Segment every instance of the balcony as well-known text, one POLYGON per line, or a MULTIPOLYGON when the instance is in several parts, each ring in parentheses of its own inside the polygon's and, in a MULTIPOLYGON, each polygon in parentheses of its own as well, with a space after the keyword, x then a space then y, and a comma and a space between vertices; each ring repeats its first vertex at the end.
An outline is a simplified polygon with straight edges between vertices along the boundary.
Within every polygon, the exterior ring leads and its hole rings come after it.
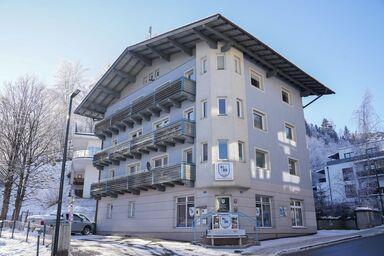
POLYGON ((356 174, 358 178, 365 178, 369 177, 376 176, 376 172, 378 176, 379 175, 384 175, 384 168, 378 168, 374 169, 361 171, 357 171, 356 174))
POLYGON ((186 100, 195 101, 196 88, 195 81, 183 77, 165 84, 157 89, 152 93, 136 100, 126 107, 108 118, 106 118, 95 125, 95 133, 99 138, 103 139, 107 136, 111 137, 113 134, 117 134, 121 131, 125 131, 126 127, 132 128, 135 124, 141 124, 143 120, 149 121, 152 116, 160 116, 161 111, 170 112, 170 107, 181 107, 181 103, 186 100))
POLYGON ((84 185, 84 178, 74 178, 73 181, 73 185, 84 185))
POLYGON ((78 150, 73 152, 73 158, 92 158, 94 156, 95 152, 96 151, 90 150, 78 150))
POLYGON ((195 164, 180 163, 174 165, 156 168, 151 170, 107 180, 98 182, 91 185, 91 196, 97 199, 108 196, 116 198, 120 194, 131 193, 139 196, 140 191, 147 191, 151 189, 161 191, 165 191, 166 187, 173 187, 176 185, 186 185, 193 186, 195 179, 195 164))
POLYGON ((170 124, 150 133, 142 135, 129 141, 124 142, 109 148, 102 150, 94 155, 93 164, 99 169, 112 164, 117 164, 121 161, 124 161, 128 159, 140 159, 142 154, 148 154, 152 151, 153 152, 161 151, 166 152, 166 146, 174 146, 178 143, 193 143, 195 135, 195 123, 186 120, 182 120, 170 124))

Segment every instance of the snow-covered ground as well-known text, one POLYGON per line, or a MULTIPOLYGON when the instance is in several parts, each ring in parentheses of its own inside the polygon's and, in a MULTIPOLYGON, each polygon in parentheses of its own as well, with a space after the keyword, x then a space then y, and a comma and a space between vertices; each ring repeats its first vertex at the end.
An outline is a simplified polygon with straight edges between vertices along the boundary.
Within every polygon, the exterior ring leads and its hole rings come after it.
MULTIPOLYGON (((316 235, 298 237, 277 239, 266 241, 262 241, 260 246, 252 246, 248 248, 236 249, 218 249, 208 248, 186 242, 180 242, 155 239, 150 239, 130 238, 118 236, 101 236, 97 235, 85 236, 72 236, 71 245, 71 256, 92 256, 96 255, 115 256, 123 255, 154 256, 172 255, 179 256, 198 256, 202 255, 207 256, 232 256, 241 254, 252 255, 277 255, 282 252, 294 251, 303 248, 309 247, 359 236, 366 236, 384 233, 384 225, 366 230, 320 230, 316 235)), ((25 241, 25 234, 21 233, 17 233, 14 239, 10 239, 10 230, 3 232, 0 241, 0 256, 17 255, 35 255, 36 251, 36 235, 32 235, 27 244, 25 241)), ((50 255, 49 240, 46 246, 41 246, 40 251, 42 256, 46 256, 50 255)))

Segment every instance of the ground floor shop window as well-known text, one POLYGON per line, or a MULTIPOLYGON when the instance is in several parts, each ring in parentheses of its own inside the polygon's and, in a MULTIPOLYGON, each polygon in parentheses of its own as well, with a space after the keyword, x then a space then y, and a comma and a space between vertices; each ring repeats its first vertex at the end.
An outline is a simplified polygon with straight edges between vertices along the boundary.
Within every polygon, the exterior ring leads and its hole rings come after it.
POLYGON ((299 227, 303 226, 303 220, 302 205, 302 201, 298 200, 291 200, 290 202, 291 212, 292 226, 295 227, 299 227))
POLYGON ((256 195, 256 216, 258 223, 259 227, 272 227, 271 212, 271 197, 256 195))
POLYGON ((179 227, 192 227, 192 224, 194 216, 194 197, 192 196, 189 196, 185 197, 178 197, 176 200, 177 217, 177 221, 176 226, 179 227))

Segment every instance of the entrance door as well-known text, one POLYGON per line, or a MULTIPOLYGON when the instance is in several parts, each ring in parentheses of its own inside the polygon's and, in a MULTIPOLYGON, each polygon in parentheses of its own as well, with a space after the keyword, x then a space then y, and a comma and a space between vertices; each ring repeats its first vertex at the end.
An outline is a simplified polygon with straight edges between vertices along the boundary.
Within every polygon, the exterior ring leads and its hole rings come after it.
POLYGON ((231 211, 230 196, 217 196, 216 199, 216 211, 219 212, 229 212, 231 211))

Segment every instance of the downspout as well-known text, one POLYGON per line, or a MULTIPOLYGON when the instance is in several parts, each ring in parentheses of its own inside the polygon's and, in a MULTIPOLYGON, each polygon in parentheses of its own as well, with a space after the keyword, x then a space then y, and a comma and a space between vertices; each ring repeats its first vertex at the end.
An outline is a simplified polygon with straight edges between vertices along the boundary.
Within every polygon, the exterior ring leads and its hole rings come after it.
POLYGON ((332 204, 333 202, 332 191, 330 179, 329 171, 329 167, 327 165, 326 169, 327 167, 328 184, 329 182, 330 197, 332 204))

